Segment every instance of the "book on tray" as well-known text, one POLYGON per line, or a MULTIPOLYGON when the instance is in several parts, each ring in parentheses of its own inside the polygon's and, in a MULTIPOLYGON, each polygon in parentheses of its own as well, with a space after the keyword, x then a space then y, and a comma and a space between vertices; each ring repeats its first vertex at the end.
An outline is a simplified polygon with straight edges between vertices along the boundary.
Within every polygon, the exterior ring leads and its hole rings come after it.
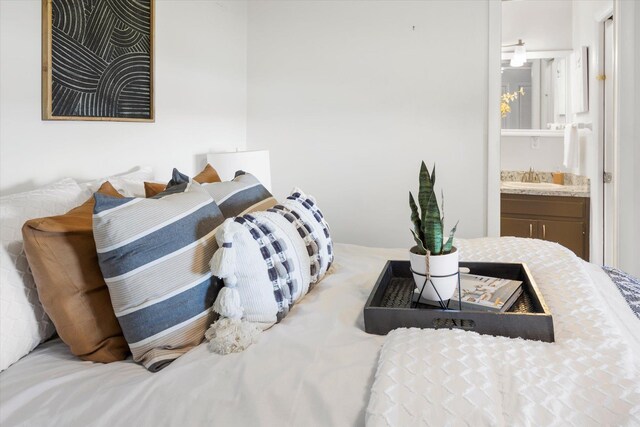
MULTIPOLYGON (((523 291, 522 285, 522 281, 461 273, 460 276, 460 288, 462 299, 462 310, 478 310, 500 312, 504 312, 510 309, 523 291)), ((449 302, 449 308, 455 310, 459 308, 459 296, 457 288, 454 295, 449 302)), ((420 297, 420 303, 437 306, 440 306, 439 302, 428 300, 420 297)), ((418 297, 420 290, 416 289, 414 292, 414 302, 418 297)))

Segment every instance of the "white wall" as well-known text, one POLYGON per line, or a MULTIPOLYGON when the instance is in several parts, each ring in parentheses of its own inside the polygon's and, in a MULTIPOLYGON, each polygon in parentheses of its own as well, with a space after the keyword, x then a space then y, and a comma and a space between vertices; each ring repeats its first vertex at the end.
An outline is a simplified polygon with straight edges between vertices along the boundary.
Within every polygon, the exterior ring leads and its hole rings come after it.
POLYGON ((618 50, 618 101, 616 105, 618 113, 618 169, 614 175, 617 180, 618 208, 617 215, 618 243, 617 247, 618 259, 618 267, 640 278, 640 125, 638 119, 640 115, 640 53, 637 48, 640 44, 640 6, 637 2, 623 0, 618 3, 619 12, 616 16, 620 42, 618 50))
POLYGON ((417 176, 421 159, 437 166, 437 187, 445 189, 447 228, 460 219, 459 236, 472 237, 485 235, 487 202, 487 112, 488 2, 470 0, 457 2, 443 1, 414 2, 406 1, 379 1, 375 2, 273 1, 250 2, 248 9, 248 117, 247 143, 250 149, 267 148, 271 150, 273 186, 276 196, 282 196, 295 185, 316 196, 338 241, 386 247, 407 247, 411 244, 408 199, 409 190, 417 190, 417 176))
POLYGON ((518 136, 501 136, 501 169, 504 170, 514 171, 529 170, 530 167, 537 171, 553 172, 556 171, 566 171, 562 164, 563 160, 563 137, 540 137, 518 136))
POLYGON ((635 68, 634 72, 635 90, 635 107, 632 112, 627 112, 627 118, 635 123, 635 133, 634 138, 627 147, 632 147, 634 151, 633 156, 634 160, 631 166, 631 170, 633 174, 633 184, 631 193, 633 197, 632 209, 629 213, 625 222, 631 227, 631 233, 624 241, 627 245, 625 249, 626 254, 622 262, 623 268, 625 268, 637 277, 640 277, 640 265, 637 254, 640 253, 640 221, 637 220, 640 216, 640 120, 636 120, 640 113, 640 84, 637 83, 640 76, 640 54, 637 49, 640 44, 640 7, 635 3, 635 16, 634 20, 635 36, 635 68))
POLYGON ((180 1, 158 0, 156 4, 156 45, 155 67, 156 123, 79 122, 63 122, 41 121, 40 71, 41 67, 41 0, 1 0, 0 5, 0 90, 2 94, 0 108, 0 192, 4 194, 24 190, 53 181, 61 177, 93 178, 126 170, 138 164, 153 165, 159 178, 167 179, 173 166, 192 174, 196 168, 196 155, 210 151, 245 147, 246 113, 246 1, 180 1))
MULTIPOLYGON (((531 51, 548 50, 559 50, 572 49, 572 1, 544 0, 534 1, 502 1, 502 38, 503 44, 512 44, 521 39, 525 42, 526 49, 531 51)), ((512 48, 504 51, 513 50, 512 48)))
MULTIPOLYGON (((638 221, 640 214, 640 122, 637 118, 640 114, 640 84, 636 84, 640 76, 640 55, 636 49, 635 54, 635 74, 634 81, 636 82, 635 91, 635 108, 631 119, 635 124, 635 137, 630 146, 634 148, 634 161, 631 169, 634 174, 632 193, 634 202, 632 211, 628 215, 626 223, 632 227, 632 231, 627 239, 626 254, 623 261, 623 266, 633 273, 636 277, 640 277, 640 266, 637 255, 640 251, 640 221, 638 221)), ((636 3, 635 8, 635 47, 640 46, 640 7, 636 3)))

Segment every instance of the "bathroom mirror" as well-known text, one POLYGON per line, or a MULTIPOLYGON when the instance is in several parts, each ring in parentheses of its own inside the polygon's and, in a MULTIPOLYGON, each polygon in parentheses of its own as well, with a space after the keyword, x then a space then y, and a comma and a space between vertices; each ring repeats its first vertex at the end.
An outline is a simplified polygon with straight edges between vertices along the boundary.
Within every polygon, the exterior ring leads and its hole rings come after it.
POLYGON ((555 52, 546 56, 540 52, 537 58, 529 57, 523 65, 518 67, 511 66, 509 58, 503 56, 502 61, 501 76, 502 96, 501 101, 502 129, 509 130, 553 130, 566 123, 567 111, 567 90, 569 86, 568 59, 568 52, 555 52))

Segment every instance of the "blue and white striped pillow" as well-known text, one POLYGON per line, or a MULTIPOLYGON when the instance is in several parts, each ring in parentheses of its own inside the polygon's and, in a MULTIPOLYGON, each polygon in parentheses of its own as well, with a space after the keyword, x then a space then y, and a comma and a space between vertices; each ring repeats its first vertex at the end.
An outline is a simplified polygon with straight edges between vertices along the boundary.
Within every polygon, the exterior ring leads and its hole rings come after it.
MULTIPOLYGON (((203 188, 213 197, 226 219, 252 212, 266 210, 276 205, 277 201, 272 195, 260 182, 256 177, 243 171, 237 171, 234 179, 229 181, 202 184, 203 188)), ((189 177, 174 169, 172 179, 167 185, 167 190, 171 190, 173 186, 180 185, 189 181, 189 177)))
POLYGON ((209 262, 218 247, 214 232, 224 220, 222 213, 210 195, 196 181, 185 185, 185 192, 166 195, 160 199, 126 198, 116 199, 97 193, 93 221, 94 233, 100 266, 109 289, 113 307, 135 361, 141 362, 150 371, 157 371, 202 341, 207 327, 212 322, 211 307, 220 288, 219 281, 210 273, 209 262))

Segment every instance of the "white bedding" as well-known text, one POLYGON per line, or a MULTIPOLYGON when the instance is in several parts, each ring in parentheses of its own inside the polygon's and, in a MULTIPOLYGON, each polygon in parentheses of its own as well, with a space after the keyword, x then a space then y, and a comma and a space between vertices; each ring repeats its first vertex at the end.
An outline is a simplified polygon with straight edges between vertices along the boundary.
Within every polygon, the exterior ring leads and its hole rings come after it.
POLYGON ((365 334, 361 310, 386 259, 404 257, 406 251, 374 249, 337 244, 335 272, 324 278, 289 314, 281 323, 262 333, 258 342, 241 353, 222 356, 210 353, 204 343, 155 375, 129 360, 105 365, 80 361, 71 355, 65 345, 58 340, 48 342, 0 374, 0 423, 3 427, 20 424, 70 426, 98 425, 111 427, 125 424, 141 426, 187 426, 213 425, 236 426, 339 426, 362 425, 379 351, 384 337, 365 334))
MULTIPOLYGON (((364 304, 386 260, 407 258, 406 250, 375 249, 349 245, 336 245, 336 271, 328 276, 301 301, 281 323, 261 334, 260 341, 242 353, 223 356, 210 353, 204 344, 191 351, 160 372, 153 374, 129 360, 105 365, 80 361, 71 355, 65 345, 58 340, 49 341, 0 374, 0 425, 61 425, 68 426, 99 425, 112 427, 116 425, 200 425, 269 426, 273 425, 336 426, 363 425, 380 349, 385 337, 365 334, 362 313, 364 304)), ((612 292, 618 291, 605 275, 599 286, 612 292)), ((562 334, 556 325, 556 341, 575 339, 562 334)), ((610 316, 607 322, 614 324, 617 320, 610 316)))
POLYGON ((602 294, 615 301, 615 294, 598 291, 584 264, 565 248, 538 240, 510 239, 470 241, 462 247, 461 257, 467 259, 512 262, 521 260, 527 263, 554 317, 555 344, 488 336, 458 330, 398 329, 388 334, 382 349, 365 421, 370 426, 445 425, 503 425, 640 426, 640 380, 638 358, 629 335, 621 327, 609 301, 603 301, 602 294))

